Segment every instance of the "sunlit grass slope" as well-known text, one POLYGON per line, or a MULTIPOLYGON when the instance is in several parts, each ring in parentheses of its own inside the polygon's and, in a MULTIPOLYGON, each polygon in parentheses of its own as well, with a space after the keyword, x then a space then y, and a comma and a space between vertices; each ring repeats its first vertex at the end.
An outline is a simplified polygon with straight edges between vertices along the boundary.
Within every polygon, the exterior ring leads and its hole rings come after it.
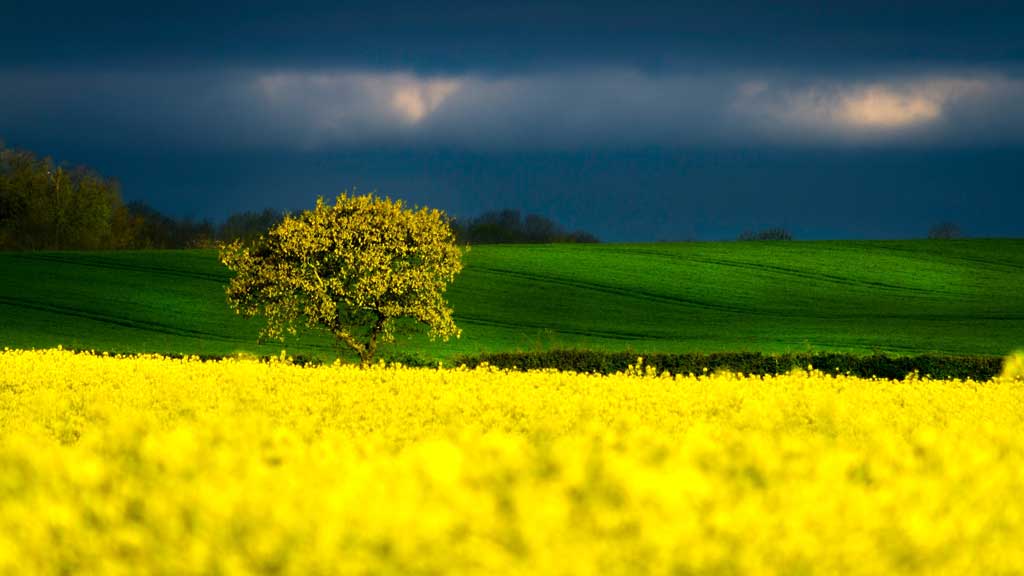
MULTIPOLYGON (((466 254, 466 268, 448 293, 464 337, 446 344, 420 337, 384 353, 410 353, 423 358, 449 358, 462 353, 566 347, 664 352, 745 350, 773 352, 815 350, 877 351, 908 354, 924 352, 1005 354, 1024 342, 1024 240, 964 240, 956 241, 709 243, 613 245, 478 246, 466 254)), ((281 344, 256 345, 258 323, 233 317, 224 300, 223 287, 229 276, 212 251, 69 253, 0 253, 0 345, 19 348, 63 346, 99 350, 205 354, 278 353, 281 344)), ((285 344, 290 354, 332 356, 331 342, 315 335, 285 344)))

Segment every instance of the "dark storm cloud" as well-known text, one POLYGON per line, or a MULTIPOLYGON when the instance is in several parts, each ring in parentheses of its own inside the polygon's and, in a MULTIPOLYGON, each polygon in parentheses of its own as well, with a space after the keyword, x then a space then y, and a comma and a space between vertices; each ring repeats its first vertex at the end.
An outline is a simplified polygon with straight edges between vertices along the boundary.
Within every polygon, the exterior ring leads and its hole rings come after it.
POLYGON ((123 181, 126 198, 145 200, 174 215, 221 217, 239 209, 307 207, 313 197, 356 185, 470 215, 484 209, 510 207, 537 211, 613 240, 733 237, 741 229, 785 225, 804 237, 918 236, 937 220, 954 219, 970 234, 1022 234, 1020 151, 1024 146, 1024 4, 1017 2, 753 2, 394 2, 110 2, 40 3, 17 0, 0 8, 0 140, 74 163, 83 162, 123 181))
POLYGON ((1024 138, 1024 81, 998 73, 979 71, 838 78, 746 72, 710 74, 654 74, 628 69, 583 69, 560 73, 422 76, 409 73, 350 70, 246 70, 185 72, 0 72, 0 107, 11 112, 0 120, 0 129, 10 134, 70 138, 99 145, 168 146, 215 149, 280 147, 309 150, 383 145, 485 148, 566 149, 582 147, 808 145, 876 145, 954 146, 975 143, 1021 142, 1024 138))
POLYGON ((12 66, 170 65, 201 61, 229 66, 264 65, 299 67, 411 69, 423 73, 453 73, 519 70, 587 64, 655 69, 686 65, 795 66, 818 69, 900 63, 1020 63, 1024 53, 1019 23, 1024 20, 1024 6, 1012 1, 973 2, 864 0, 856 2, 795 1, 778 3, 752 1, 630 2, 415 2, 198 2, 110 2, 40 3, 17 0, 5 8, 0 38, 0 64, 12 66))
POLYGON ((388 145, 545 148, 721 145, 952 145, 1015 142, 1022 140, 1021 72, 1024 42, 1016 24, 1024 19, 1023 5, 1011 2, 738 2, 529 2, 507 3, 253 2, 228 4, 185 1, 169 3, 108 2, 47 5, 18 1, 6 9, 0 43, 0 138, 72 138, 109 146, 314 149, 388 145))

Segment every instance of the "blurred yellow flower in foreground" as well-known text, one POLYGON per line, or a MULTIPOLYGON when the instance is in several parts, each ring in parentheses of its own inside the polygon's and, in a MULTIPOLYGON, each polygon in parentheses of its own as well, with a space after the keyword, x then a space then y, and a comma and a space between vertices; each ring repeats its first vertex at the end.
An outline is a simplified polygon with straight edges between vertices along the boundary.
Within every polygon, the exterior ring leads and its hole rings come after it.
POLYGON ((565 373, 332 366, 305 368, 282 362, 176 360, 157 357, 116 358, 56 351, 0 353, 0 573, 342 574, 989 574, 1024 573, 1024 382, 1010 373, 989 382, 912 379, 901 382, 801 372, 766 378, 723 374, 672 377, 649 367, 611 376, 565 373))
POLYGON ((1001 377, 1004 379, 1014 379, 1012 378, 1024 379, 1024 351, 1017 351, 1005 360, 1004 367, 1001 377))

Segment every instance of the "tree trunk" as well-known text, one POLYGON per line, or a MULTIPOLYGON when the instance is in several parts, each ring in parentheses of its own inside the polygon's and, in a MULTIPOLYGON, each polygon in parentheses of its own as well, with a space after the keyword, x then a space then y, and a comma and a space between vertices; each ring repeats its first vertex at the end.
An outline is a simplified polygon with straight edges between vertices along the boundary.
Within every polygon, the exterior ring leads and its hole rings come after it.
POLYGON ((336 341, 338 344, 339 360, 341 360, 345 346, 354 351, 359 355, 361 362, 364 366, 368 364, 367 360, 366 347, 346 333, 335 332, 336 341))
POLYGON ((386 319, 383 314, 377 312, 377 320, 371 329, 367 343, 362 347, 365 352, 364 357, 361 353, 363 364, 364 366, 368 366, 372 361, 376 351, 378 335, 382 332, 386 319))
POLYGON ((383 314, 377 312, 377 319, 371 328, 365 343, 361 343, 348 333, 336 331, 335 336, 337 341, 345 344, 359 355, 362 367, 369 366, 372 362, 376 352, 378 336, 383 331, 384 325, 387 319, 383 314))

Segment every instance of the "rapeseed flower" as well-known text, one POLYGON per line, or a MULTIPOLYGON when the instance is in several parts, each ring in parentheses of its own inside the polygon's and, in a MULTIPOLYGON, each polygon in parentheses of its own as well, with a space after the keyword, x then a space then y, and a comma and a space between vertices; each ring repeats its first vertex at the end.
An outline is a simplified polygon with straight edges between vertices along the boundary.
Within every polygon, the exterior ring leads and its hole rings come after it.
POLYGON ((147 356, 120 358, 55 350, 0 353, 0 574, 247 574, 677 574, 911 574, 1024 573, 1024 417, 1024 382, 1013 372, 988 382, 918 378, 890 381, 804 371, 765 377, 730 374, 668 375, 643 366, 611 377, 550 371, 515 373, 492 369, 418 369, 399 367, 295 366, 285 358, 265 363, 240 358, 215 362, 147 356))

